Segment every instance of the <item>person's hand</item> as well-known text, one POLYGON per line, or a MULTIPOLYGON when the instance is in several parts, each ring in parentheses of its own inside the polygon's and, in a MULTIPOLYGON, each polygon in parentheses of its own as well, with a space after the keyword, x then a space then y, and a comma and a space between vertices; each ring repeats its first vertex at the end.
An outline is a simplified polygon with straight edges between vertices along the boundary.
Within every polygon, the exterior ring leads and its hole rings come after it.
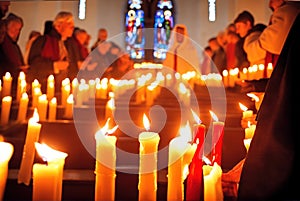
POLYGON ((244 80, 240 80, 242 81, 236 81, 235 84, 241 87, 241 91, 242 93, 246 93, 255 91, 255 88, 253 84, 244 80))

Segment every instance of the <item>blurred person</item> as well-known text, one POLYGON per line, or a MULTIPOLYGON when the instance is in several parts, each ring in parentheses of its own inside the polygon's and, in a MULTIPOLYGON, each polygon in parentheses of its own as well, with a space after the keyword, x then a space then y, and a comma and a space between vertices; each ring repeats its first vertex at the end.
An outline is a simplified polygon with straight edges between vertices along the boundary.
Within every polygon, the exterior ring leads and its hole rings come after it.
POLYGON ((31 46, 33 42, 37 37, 41 36, 41 33, 38 31, 34 30, 30 32, 27 43, 26 43, 24 55, 24 60, 25 64, 28 64, 28 57, 31 46))
POLYGON ((236 33, 240 35, 241 39, 237 44, 240 49, 241 45, 242 45, 243 50, 247 56, 247 60, 249 61, 250 66, 254 65, 255 64, 264 64, 265 57, 266 55, 266 51, 262 49, 258 50, 254 50, 249 48, 248 46, 249 42, 256 40, 260 35, 265 28, 267 26, 263 24, 255 24, 253 15, 248 11, 247 12, 246 10, 242 12, 235 18, 234 23, 236 27, 236 33))
MULTIPOLYGON (((22 52, 19 45, 18 46, 18 41, 21 31, 23 27, 23 19, 20 17, 12 13, 10 13, 5 20, 6 26, 6 33, 3 41, 1 45, 0 64, 2 73, 3 73, 10 72, 10 73, 13 78, 13 90, 17 89, 16 88, 18 75, 19 75, 20 71, 24 71, 25 73, 28 68, 25 64, 22 52)), ((0 76, 2 77, 4 75, 3 74, 0 76)))
POLYGON ((222 74, 223 70, 227 69, 227 67, 226 54, 224 49, 219 43, 217 39, 217 37, 213 37, 208 40, 209 47, 212 49, 213 53, 212 57, 213 65, 215 65, 216 69, 212 71, 214 71, 214 73, 218 73, 222 74), (220 72, 216 72, 217 69, 220 72))
POLYGON ((198 55, 197 50, 191 39, 189 37, 188 31, 185 25, 181 24, 176 24, 171 33, 169 44, 169 47, 166 55, 166 59, 163 61, 163 65, 172 69, 176 72, 180 73, 181 74, 185 73, 189 71, 194 71, 199 68, 200 64, 200 60, 198 55))
POLYGON ((28 60, 30 67, 28 79, 27 81, 31 83, 34 79, 38 79, 43 87, 42 90, 45 90, 47 79, 49 75, 54 75, 55 78, 56 90, 59 91, 61 86, 61 81, 66 78, 70 76, 74 72, 78 72, 77 62, 75 58, 73 47, 66 43, 67 39, 72 36, 74 28, 74 20, 72 12, 60 11, 56 16, 53 22, 53 27, 49 33, 41 36, 36 39, 33 43, 30 51, 28 60))
POLYGON ((10 1, 0 1, 0 19, 3 19, 6 15, 9 10, 10 5, 10 1))
POLYGON ((100 28, 98 31, 97 39, 93 45, 92 44, 91 51, 92 51, 101 43, 107 40, 108 36, 108 32, 107 29, 103 28, 100 28))
POLYGON ((203 62, 202 60, 201 65, 200 67, 202 75, 207 75, 212 72, 212 68, 211 70, 212 64, 211 65, 212 60, 211 58, 213 54, 213 53, 212 49, 208 46, 207 45, 204 49, 203 54, 203 62))

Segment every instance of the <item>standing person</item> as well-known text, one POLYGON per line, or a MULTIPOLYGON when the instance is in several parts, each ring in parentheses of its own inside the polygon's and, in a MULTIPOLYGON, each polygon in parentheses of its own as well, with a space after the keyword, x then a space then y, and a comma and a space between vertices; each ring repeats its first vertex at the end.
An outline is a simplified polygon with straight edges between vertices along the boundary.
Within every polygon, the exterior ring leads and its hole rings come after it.
POLYGON ((169 44, 169 48, 167 53, 166 58, 163 62, 163 65, 167 67, 171 68, 176 72, 180 73, 181 74, 185 73, 189 71, 194 71, 199 68, 200 64, 200 61, 196 48, 189 37, 189 35, 186 26, 182 24, 176 24, 171 34, 169 44))
POLYGON ((299 54, 300 50, 300 14, 298 13, 291 28, 283 46, 276 65, 268 83, 265 93, 264 98, 257 116, 257 122, 256 129, 243 166, 239 183, 238 196, 238 201, 253 200, 300 200, 299 185, 297 185, 300 179, 299 165, 300 153, 300 148, 299 144, 300 140, 297 130, 299 123, 299 118, 297 115, 299 111, 300 93, 298 79, 298 75, 295 71, 295 67, 300 66, 299 54))
POLYGON ((250 65, 251 66, 255 64, 264 64, 265 57, 266 55, 266 51, 262 49, 255 50, 248 47, 248 43, 251 41, 257 40, 257 39, 265 28, 267 26, 263 24, 258 24, 254 25, 254 19, 253 15, 249 12, 247 11, 243 11, 235 18, 234 23, 236 27, 236 33, 239 34, 242 39, 238 42, 236 47, 241 48, 241 47, 247 56, 247 60, 249 61, 250 65))
MULTIPOLYGON (((227 67, 227 60, 225 51, 221 45, 219 43, 217 39, 217 37, 213 37, 208 40, 208 43, 213 52, 212 58, 213 64, 213 66, 214 64, 221 75, 224 69, 225 70, 227 67)), ((214 72, 217 73, 219 72, 214 72)), ((215 69, 214 71, 216 71, 215 69)))
POLYGON ((24 61, 27 65, 28 63, 28 56, 31 46, 33 42, 37 37, 41 36, 41 33, 38 31, 33 30, 33 31, 30 32, 28 40, 25 47, 24 57, 24 61))
POLYGON ((108 36, 108 32, 105 28, 101 28, 98 30, 98 34, 96 42, 92 45, 91 50, 92 51, 100 44, 105 41, 107 40, 108 36))
MULTIPOLYGON (((18 76, 20 71, 26 71, 28 67, 28 66, 25 65, 22 52, 18 44, 18 40, 23 26, 23 22, 22 18, 12 13, 10 13, 5 20, 6 24, 6 33, 3 41, 0 47, 2 49, 0 52, 1 52, 0 57, 1 68, 2 73, 9 72, 13 78, 13 84, 12 88, 13 92, 16 89, 17 81, 18 76)), ((2 74, 1 77, 3 76, 2 74)))
POLYGON ((5 14, 9 11, 10 1, 0 1, 0 19, 2 19, 7 15, 5 14))
POLYGON ((31 82, 36 78, 39 80, 42 86, 42 90, 45 90, 47 79, 49 75, 54 75, 55 78, 56 90, 60 90, 61 85, 61 81, 67 77, 73 72, 78 71, 77 62, 74 55, 73 47, 70 47, 66 42, 67 39, 72 36, 74 28, 74 23, 73 14, 65 11, 60 11, 56 16, 53 22, 53 27, 49 33, 45 35, 38 37, 33 43, 29 55, 29 63, 30 67, 29 76, 29 82, 31 82))

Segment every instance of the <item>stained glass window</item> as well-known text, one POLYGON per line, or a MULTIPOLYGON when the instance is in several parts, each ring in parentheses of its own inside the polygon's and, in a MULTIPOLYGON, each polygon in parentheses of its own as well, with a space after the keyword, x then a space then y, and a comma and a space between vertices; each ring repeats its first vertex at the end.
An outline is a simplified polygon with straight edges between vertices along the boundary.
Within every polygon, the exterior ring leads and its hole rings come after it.
POLYGON ((153 54, 154 58, 164 60, 166 57, 166 50, 167 52, 171 31, 173 29, 174 25, 173 4, 171 0, 159 0, 157 4, 156 13, 155 11, 154 28, 154 49, 153 54))
POLYGON ((145 56, 145 37, 143 33, 145 25, 144 22, 144 12, 142 9, 142 5, 143 1, 141 0, 128 0, 128 7, 126 15, 126 23, 125 21, 126 29, 126 49, 132 59, 143 59, 145 56))

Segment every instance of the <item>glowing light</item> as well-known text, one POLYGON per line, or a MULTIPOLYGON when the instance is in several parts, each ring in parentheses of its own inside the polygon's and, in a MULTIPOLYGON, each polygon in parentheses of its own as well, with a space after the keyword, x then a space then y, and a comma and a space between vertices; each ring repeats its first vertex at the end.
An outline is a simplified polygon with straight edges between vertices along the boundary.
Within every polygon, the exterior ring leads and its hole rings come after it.
POLYGON ((84 20, 86 16, 86 0, 79 0, 79 8, 78 17, 80 20, 84 20))
POLYGON ((150 128, 150 124, 149 120, 145 114, 143 116, 143 123, 144 127, 148 132, 150 128))

